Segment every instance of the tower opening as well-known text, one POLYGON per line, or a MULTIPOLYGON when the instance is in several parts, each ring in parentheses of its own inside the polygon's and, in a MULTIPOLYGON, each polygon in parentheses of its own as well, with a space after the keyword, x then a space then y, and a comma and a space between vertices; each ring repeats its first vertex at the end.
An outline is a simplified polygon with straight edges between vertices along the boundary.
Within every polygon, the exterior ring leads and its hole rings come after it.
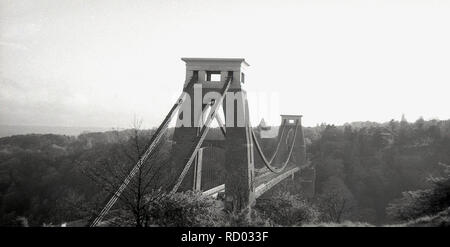
POLYGON ((221 72, 219 71, 206 71, 206 80, 204 81, 213 82, 220 82, 221 80, 221 72))

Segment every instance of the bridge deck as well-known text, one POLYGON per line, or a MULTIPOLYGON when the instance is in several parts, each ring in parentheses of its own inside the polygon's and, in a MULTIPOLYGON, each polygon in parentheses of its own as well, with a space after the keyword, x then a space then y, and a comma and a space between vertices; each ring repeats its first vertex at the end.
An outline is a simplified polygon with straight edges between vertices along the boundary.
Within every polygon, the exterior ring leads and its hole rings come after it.
MULTIPOLYGON (((273 173, 267 170, 267 172, 263 172, 256 178, 255 193, 255 197, 257 198, 277 184, 287 178, 291 176, 301 169, 298 167, 285 168, 287 170, 280 174, 273 173)), ((225 185, 223 184, 210 189, 203 192, 203 196, 208 196, 217 197, 218 193, 225 191, 225 185)))
POLYGON ((257 198, 280 182, 287 178, 292 176, 301 169, 298 167, 287 168, 282 174, 277 174, 270 172, 269 171, 267 175, 265 174, 258 177, 256 179, 255 197, 257 198))

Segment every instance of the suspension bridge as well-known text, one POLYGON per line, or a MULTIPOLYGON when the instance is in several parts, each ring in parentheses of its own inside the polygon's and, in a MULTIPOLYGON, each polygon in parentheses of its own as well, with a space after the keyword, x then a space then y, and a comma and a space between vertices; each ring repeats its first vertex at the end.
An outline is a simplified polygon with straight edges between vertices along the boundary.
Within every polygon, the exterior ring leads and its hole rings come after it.
POLYGON ((302 115, 281 115, 281 123, 278 129, 278 135, 273 138, 263 138, 263 133, 267 128, 253 128, 250 123, 248 102, 246 92, 243 88, 246 73, 249 66, 245 59, 223 58, 181 58, 186 64, 186 78, 182 92, 152 137, 140 159, 114 193, 110 197, 98 216, 89 223, 90 226, 97 226, 114 205, 133 178, 149 158, 153 156, 164 135, 167 131, 169 124, 176 115, 176 126, 174 130, 171 156, 169 164, 173 170, 172 174, 176 178, 170 193, 187 190, 200 190, 206 196, 217 198, 222 194, 225 210, 233 211, 240 210, 253 205, 256 199, 281 182, 289 178, 294 178, 294 174, 300 173, 298 181, 307 196, 311 196, 314 192, 315 169, 307 163, 303 130, 301 123, 302 115), (207 162, 203 165, 205 155, 212 147, 224 150, 224 167, 225 175, 220 179, 216 179, 218 183, 206 189, 202 183, 202 178, 205 174, 204 168, 208 166, 207 162), (217 122, 221 133, 220 137, 208 135, 213 120, 217 122), (270 157, 265 154, 265 143, 275 143, 275 147, 270 157), (224 118, 219 114, 222 109, 224 118))

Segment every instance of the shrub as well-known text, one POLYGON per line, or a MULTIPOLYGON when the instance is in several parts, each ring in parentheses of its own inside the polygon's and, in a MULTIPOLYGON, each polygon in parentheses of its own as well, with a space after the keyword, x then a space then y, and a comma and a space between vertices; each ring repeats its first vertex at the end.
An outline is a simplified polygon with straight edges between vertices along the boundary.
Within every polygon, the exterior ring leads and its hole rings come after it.
POLYGON ((148 207, 151 225, 164 226, 182 227, 205 226, 217 226, 223 221, 222 214, 216 204, 217 202, 210 198, 201 196, 203 195, 199 192, 188 191, 172 194, 166 194, 162 196, 160 200, 155 200, 149 203, 148 207))
POLYGON ((442 211, 446 210, 450 205, 450 166, 441 164, 445 169, 443 177, 437 178, 430 178, 431 188, 422 190, 403 192, 401 198, 393 201, 387 208, 388 215, 395 219, 402 220, 410 220, 425 216, 435 215, 442 211))
POLYGON ((437 214, 432 216, 424 216, 414 220, 407 222, 403 225, 401 226, 416 227, 450 227, 450 207, 445 210, 444 210, 437 214))
POLYGON ((236 227, 265 227, 274 226, 274 224, 272 220, 268 218, 263 217, 257 210, 251 210, 249 214, 249 209, 245 209, 240 212, 230 212, 226 213, 223 223, 223 226, 236 227))
POLYGON ((284 226, 288 226, 301 225, 307 223, 311 223, 316 222, 319 218, 319 212, 314 206, 309 203, 304 199, 298 196, 287 193, 277 193, 274 197, 266 199, 259 199, 256 204, 256 208, 263 216, 272 220, 276 224, 284 226))

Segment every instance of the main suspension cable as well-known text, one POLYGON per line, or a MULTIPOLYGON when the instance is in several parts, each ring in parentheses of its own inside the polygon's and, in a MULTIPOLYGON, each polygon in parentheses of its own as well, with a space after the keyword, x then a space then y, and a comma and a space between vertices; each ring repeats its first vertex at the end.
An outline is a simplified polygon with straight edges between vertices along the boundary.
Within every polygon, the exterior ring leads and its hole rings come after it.
MULTIPOLYGON (((299 123, 297 119, 296 122, 294 134, 292 142, 290 146, 290 148, 287 159, 284 161, 280 167, 275 167, 271 164, 273 160, 269 162, 265 156, 261 147, 258 141, 255 133, 252 128, 252 136, 253 140, 256 144, 257 150, 265 165, 270 171, 276 173, 280 173, 284 170, 288 163, 291 157, 295 142, 299 123)), ((280 140, 283 139, 281 135, 280 140)))
MULTIPOLYGON (((283 120, 282 125, 282 130, 280 136, 279 134, 278 142, 276 148, 269 161, 267 159, 265 156, 261 156, 264 162, 267 164, 271 165, 277 154, 281 145, 281 144, 284 134, 286 126, 286 120, 283 120)), ((254 169, 258 172, 263 170, 265 168, 261 168, 259 169, 254 169)), ((256 134, 253 133, 253 128, 252 131, 252 136, 256 134)), ((257 142, 257 145, 259 145, 259 142, 257 142)))

